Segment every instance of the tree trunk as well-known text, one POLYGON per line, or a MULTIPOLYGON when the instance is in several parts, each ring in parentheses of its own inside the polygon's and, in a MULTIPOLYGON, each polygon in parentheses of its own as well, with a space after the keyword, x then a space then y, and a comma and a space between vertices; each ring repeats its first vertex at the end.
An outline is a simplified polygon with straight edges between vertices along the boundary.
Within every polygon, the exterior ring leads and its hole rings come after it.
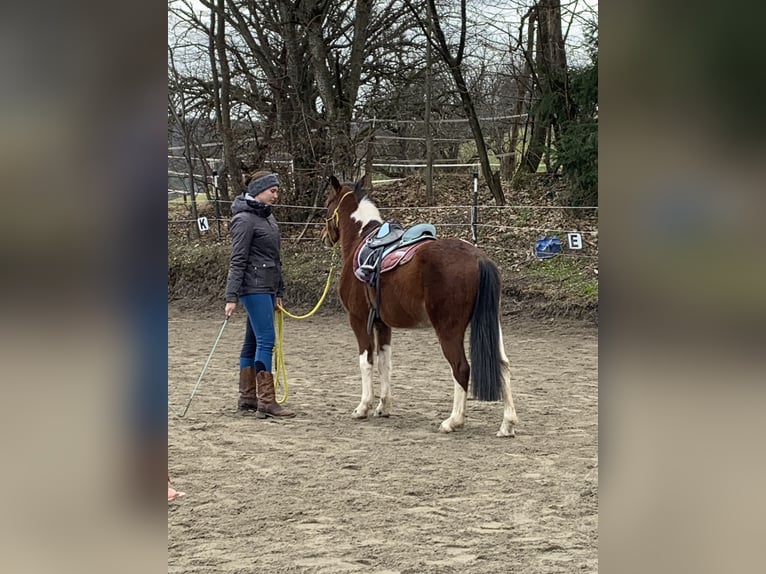
POLYGON ((535 67, 537 78, 537 92, 538 100, 535 106, 531 124, 532 130, 529 139, 528 147, 523 160, 524 170, 530 173, 534 173, 538 170, 544 150, 545 136, 550 119, 548 110, 549 102, 543 100, 549 93, 548 67, 545 56, 545 43, 547 39, 547 26, 545 22, 548 13, 543 4, 546 0, 540 0, 535 8, 537 15, 537 31, 535 45, 535 67))
POLYGON ((500 169, 499 173, 502 179, 509 181, 512 179, 513 174, 514 170, 515 154, 509 155, 503 155, 500 159, 500 169))
POLYGON ((561 23, 561 15, 560 0, 540 0, 537 6, 537 18, 538 26, 536 60, 536 67, 540 97, 536 106, 532 136, 524 164, 527 171, 536 173, 544 152, 546 135, 550 127, 558 127, 568 114, 569 106, 568 102, 566 58, 561 23))
POLYGON ((524 167, 527 172, 534 173, 538 170, 545 148, 545 138, 547 130, 547 124, 550 120, 549 115, 543 112, 539 112, 535 116, 530 140, 524 160, 524 167))
POLYGON ((485 141, 472 98, 464 78, 461 66, 464 54, 467 22, 466 11, 466 0, 460 1, 461 32, 456 55, 452 55, 451 48, 452 44, 448 42, 440 23, 434 0, 427 0, 429 4, 430 23, 420 22, 422 28, 433 32, 433 36, 429 39, 447 65, 455 83, 476 144, 478 157, 485 180, 493 197, 498 205, 505 205, 505 200, 502 188, 499 183, 499 177, 494 177, 489 161, 485 141))
POLYGON ((367 189, 372 189, 373 171, 375 140, 374 130, 370 135, 365 156, 365 174, 363 186, 367 189))
MULTIPOLYGON (((225 190, 230 185, 234 195, 238 195, 242 189, 242 174, 234 150, 234 141, 231 124, 231 77, 225 42, 225 0, 218 0, 216 11, 217 15, 217 22, 215 46, 220 68, 220 128, 223 146, 224 162, 226 167, 225 190)), ((224 192, 228 199, 228 194, 224 192)))
POLYGON ((516 169, 517 163, 520 165, 521 161, 517 162, 517 153, 523 157, 523 148, 520 154, 517 150, 519 143, 519 134, 522 124, 528 124, 527 120, 522 121, 521 115, 523 114, 525 108, 524 104, 528 94, 532 92, 533 88, 532 79, 532 51, 534 47, 534 35, 536 16, 534 9, 531 9, 522 19, 522 23, 520 28, 518 45, 521 47, 523 34, 524 20, 528 18, 527 29, 527 36, 524 67, 523 72, 517 80, 517 90, 518 94, 514 109, 515 118, 511 133, 510 154, 507 169, 509 170, 508 179, 512 179, 516 169))
MULTIPOLYGON (((216 32, 217 10, 211 8, 210 13, 210 26, 208 30, 208 53, 211 65, 212 81, 213 108, 215 112, 215 117, 216 127, 219 134, 223 134, 223 116, 221 105, 220 83, 216 58, 216 32)), ((226 175, 226 169, 219 170, 219 198, 225 201, 225 209, 228 213, 230 209, 228 187, 226 175)))
POLYGON ((324 35, 323 19, 329 8, 329 4, 321 3, 310 12, 306 24, 307 41, 310 53, 318 91, 325 109, 330 131, 328 135, 331 145, 331 156, 336 172, 347 178, 353 177, 358 170, 356 154, 350 133, 353 108, 357 98, 365 55, 365 44, 372 11, 373 0, 357 0, 354 10, 353 36, 350 47, 350 54, 345 69, 340 69, 337 56, 328 50, 328 43, 324 35))
MULTIPOLYGON (((191 131, 188 125, 187 120, 186 100, 183 89, 180 85, 179 78, 175 65, 174 57, 172 51, 168 48, 172 74, 174 82, 173 83, 178 89, 180 110, 177 110, 173 104, 171 97, 171 93, 168 94, 169 98, 169 108, 172 116, 181 131, 184 145, 184 156, 188 172, 191 197, 191 210, 192 218, 196 221, 198 217, 195 189, 194 172, 193 162, 191 150, 191 131)), ((198 239, 200 236, 200 230, 195 223, 194 228, 198 239)), ((186 204, 186 195, 184 195, 184 201, 186 204)))
POLYGON ((433 142, 431 126, 432 86, 432 59, 431 36, 432 17, 430 13, 430 3, 427 6, 427 21, 426 62, 426 84, 425 120, 424 124, 427 168, 426 175, 426 203, 429 207, 435 205, 435 198, 433 188, 433 142))
POLYGON ((499 177, 495 177, 489 162, 488 154, 483 135, 476 111, 461 70, 459 68, 452 70, 455 81, 458 88, 465 112, 468 118, 477 149, 477 153, 481 167, 483 175, 493 197, 498 205, 505 205, 505 198, 500 184, 499 177))

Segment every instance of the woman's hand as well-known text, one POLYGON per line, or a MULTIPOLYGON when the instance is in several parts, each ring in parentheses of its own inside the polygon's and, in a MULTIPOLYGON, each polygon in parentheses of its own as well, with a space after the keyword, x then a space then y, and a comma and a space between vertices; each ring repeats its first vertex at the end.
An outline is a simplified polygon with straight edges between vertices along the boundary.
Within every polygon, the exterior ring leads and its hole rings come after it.
POLYGON ((280 297, 276 297, 276 308, 282 307, 282 298, 280 297))
POLYGON ((233 302, 227 302, 225 306, 225 308, 224 312, 226 317, 229 318, 233 313, 236 307, 237 303, 233 302))

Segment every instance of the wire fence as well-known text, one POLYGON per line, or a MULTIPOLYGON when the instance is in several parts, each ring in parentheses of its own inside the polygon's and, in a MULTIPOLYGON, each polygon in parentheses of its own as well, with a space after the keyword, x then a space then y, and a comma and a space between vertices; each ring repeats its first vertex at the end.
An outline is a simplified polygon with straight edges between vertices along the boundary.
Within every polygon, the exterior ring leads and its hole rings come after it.
MULTIPOLYGON (((534 250, 535 243, 541 238, 555 236, 559 238, 563 247, 559 256, 593 261, 598 258, 598 207, 522 204, 501 205, 478 205, 476 186, 479 169, 478 162, 462 163, 454 159, 442 159, 442 163, 433 163, 433 168, 471 168, 474 181, 473 204, 426 206, 377 206, 384 220, 397 220, 405 226, 421 222, 430 222, 435 226, 440 237, 456 237, 473 243, 489 251, 503 250, 527 259, 534 250)), ((232 200, 217 200, 217 193, 211 193, 211 189, 216 190, 217 181, 202 174, 177 171, 182 168, 170 169, 172 160, 180 160, 183 156, 168 154, 168 201, 183 197, 184 204, 174 209, 170 207, 168 225, 169 239, 202 242, 229 243, 229 219, 221 215, 223 206, 227 212, 232 200), (191 195, 191 179, 196 190, 193 200, 199 217, 193 218, 188 200, 191 195)), ((313 242, 318 245, 326 215, 324 208, 315 206, 280 204, 274 210, 281 229, 283 244, 309 248, 313 242)), ((373 163, 373 167, 422 168, 428 165, 423 159, 394 159, 387 163, 373 163)), ((398 181, 403 178, 393 178, 372 182, 376 186, 398 181)), ((292 174, 294 167, 290 160, 275 160, 289 165, 292 174)))
MULTIPOLYGON (((397 220, 405 226, 421 222, 431 222, 436 228, 438 237, 453 237, 472 242, 489 251, 498 250, 513 251, 521 258, 529 258, 538 239, 555 236, 560 239, 562 250, 557 256, 590 260, 598 260, 598 234, 597 219, 598 207, 531 205, 453 205, 410 207, 378 207, 384 220, 397 220), (564 216, 565 210, 587 214, 581 217, 564 216), (546 211, 551 215, 546 222, 546 211)), ((293 205, 279 205, 273 208, 281 230, 283 245, 309 247, 313 241, 320 249, 320 236, 325 224, 326 210, 321 207, 293 205), (295 212, 302 212, 303 221, 295 221, 302 216, 295 212)), ((215 216, 210 205, 200 207, 197 220, 188 214, 168 218, 168 236, 179 241, 229 243, 229 219, 215 216)))

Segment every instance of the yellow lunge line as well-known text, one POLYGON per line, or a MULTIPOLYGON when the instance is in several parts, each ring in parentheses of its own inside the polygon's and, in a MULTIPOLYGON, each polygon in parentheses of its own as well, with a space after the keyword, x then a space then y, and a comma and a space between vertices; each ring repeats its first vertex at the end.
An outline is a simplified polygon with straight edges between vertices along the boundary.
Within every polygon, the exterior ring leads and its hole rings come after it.
POLYGON ((277 403, 281 405, 287 400, 288 392, 288 383, 283 350, 283 335, 284 317, 281 308, 277 309, 275 324, 276 336, 276 342, 274 351, 275 369, 275 375, 274 382, 276 399, 277 403), (281 397, 279 392, 280 385, 282 386, 281 397))
POLYGON ((275 315, 275 330, 276 340, 274 352, 275 368, 275 376, 274 380, 275 390, 278 397, 280 396, 279 387, 282 386, 281 397, 276 399, 278 404, 282 404, 287 400, 288 392, 288 380, 285 362, 283 343, 284 321, 284 315, 299 320, 305 319, 310 317, 316 313, 326 298, 329 290, 335 265, 335 261, 336 249, 333 249, 333 260, 331 263, 326 284, 323 292, 318 302, 312 310, 306 314, 298 316, 287 311, 282 306, 278 306, 275 315))

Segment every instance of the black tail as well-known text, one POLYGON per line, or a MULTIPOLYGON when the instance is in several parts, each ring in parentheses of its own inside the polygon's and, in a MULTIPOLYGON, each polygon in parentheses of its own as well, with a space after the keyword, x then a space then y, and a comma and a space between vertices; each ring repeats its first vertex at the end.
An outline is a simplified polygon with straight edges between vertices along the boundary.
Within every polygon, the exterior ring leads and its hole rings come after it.
POLYGON ((482 258, 479 262, 479 274, 478 289, 471 322, 470 348, 471 358, 471 373, 473 397, 481 401, 497 401, 501 399, 502 385, 501 359, 499 349, 499 303, 500 279, 498 270, 494 263, 482 258))

